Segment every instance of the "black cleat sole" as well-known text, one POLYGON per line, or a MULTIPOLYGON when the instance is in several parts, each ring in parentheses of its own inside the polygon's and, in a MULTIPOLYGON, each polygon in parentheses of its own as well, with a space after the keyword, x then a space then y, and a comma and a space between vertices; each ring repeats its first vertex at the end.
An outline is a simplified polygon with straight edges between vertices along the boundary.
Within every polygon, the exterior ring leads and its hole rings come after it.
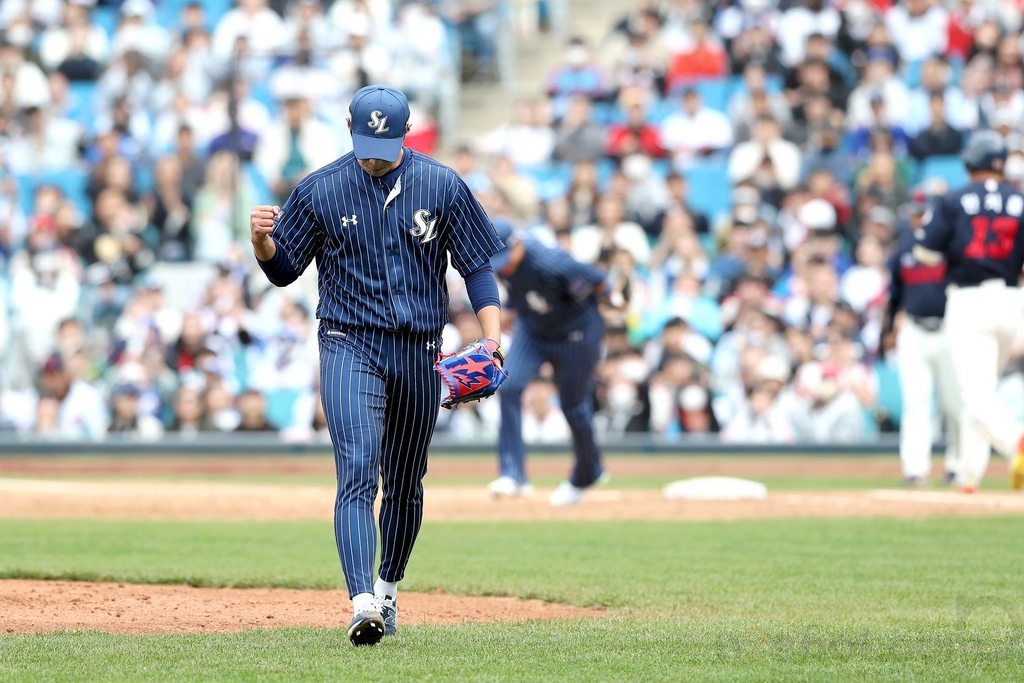
POLYGON ((384 634, 385 628, 383 617, 378 612, 365 612, 356 616, 350 624, 348 630, 348 636, 353 646, 373 646, 380 642, 384 634))

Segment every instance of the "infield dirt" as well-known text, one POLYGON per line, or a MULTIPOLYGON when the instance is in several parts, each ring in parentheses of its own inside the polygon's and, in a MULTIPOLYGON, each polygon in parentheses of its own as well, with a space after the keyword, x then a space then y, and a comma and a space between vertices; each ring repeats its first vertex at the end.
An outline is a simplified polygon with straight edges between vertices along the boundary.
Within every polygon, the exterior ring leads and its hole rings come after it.
MULTIPOLYGON (((565 520, 596 521, 613 519, 646 521, 755 519, 762 518, 871 516, 920 517, 943 515, 1024 514, 1024 496, 1005 493, 960 494, 941 490, 891 490, 819 491, 770 493, 765 500, 723 501, 693 501, 665 500, 657 490, 592 490, 580 506, 553 509, 547 502, 546 491, 538 491, 528 499, 492 500, 483 488, 453 488, 431 487, 426 489, 424 517, 433 521, 542 521, 565 520)), ((206 520, 286 520, 329 519, 333 511, 335 487, 205 482, 125 481, 79 481, 0 478, 0 518, 108 518, 206 520)))
MULTIPOLYGON (((345 592, 279 589, 200 588, 180 586, 51 581, 0 580, 0 633, 30 633, 60 630, 92 630, 138 634, 198 632, 209 633, 292 626, 339 627, 346 625, 349 605, 345 592)), ((1024 515, 1024 496, 1002 493, 963 495, 947 490, 872 490, 777 492, 760 501, 672 501, 663 499, 658 490, 593 490, 580 506, 552 509, 543 490, 528 499, 492 500, 481 487, 427 487, 424 518, 434 521, 675 520, 724 520, 765 518, 878 516, 907 517, 1008 514, 1024 515)), ((110 481, 0 478, 0 518, 96 518, 202 520, 328 520, 332 515, 335 487, 191 481, 116 480, 110 481)), ((403 624, 505 621, 602 617, 605 611, 514 598, 402 593, 400 600, 403 624)))

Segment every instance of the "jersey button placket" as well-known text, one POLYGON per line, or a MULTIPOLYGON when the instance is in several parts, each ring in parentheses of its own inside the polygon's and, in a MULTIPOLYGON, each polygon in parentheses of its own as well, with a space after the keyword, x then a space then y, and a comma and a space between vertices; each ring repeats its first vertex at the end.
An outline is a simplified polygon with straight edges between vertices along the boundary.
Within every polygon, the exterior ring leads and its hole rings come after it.
MULTIPOLYGON (((401 238, 398 213, 395 209, 396 199, 385 206, 383 218, 389 228, 386 245, 389 279, 391 286, 392 297, 395 307, 394 318, 397 328, 404 322, 404 309, 403 302, 399 299, 404 293, 402 278, 402 269, 398 259, 394 258, 398 254, 397 240, 401 238)), ((384 192, 388 192, 386 186, 384 192)))

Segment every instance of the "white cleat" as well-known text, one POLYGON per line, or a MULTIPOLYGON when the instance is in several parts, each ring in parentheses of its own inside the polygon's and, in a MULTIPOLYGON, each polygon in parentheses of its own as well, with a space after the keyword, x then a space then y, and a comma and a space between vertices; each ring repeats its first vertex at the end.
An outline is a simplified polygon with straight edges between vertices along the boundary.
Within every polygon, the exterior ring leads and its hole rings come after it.
MULTIPOLYGON (((570 481, 563 481, 550 496, 549 501, 552 506, 560 507, 574 505, 582 501, 587 489, 574 486, 570 481)), ((610 482, 610 476, 607 472, 603 472, 596 482, 590 488, 603 486, 610 482)))
POLYGON ((563 481, 550 496, 549 501, 552 506, 560 507, 574 505, 582 501, 585 493, 585 489, 576 487, 567 481, 563 481))
POLYGON ((505 497, 509 498, 520 497, 528 497, 532 492, 532 486, 529 484, 521 484, 517 482, 512 478, 508 476, 502 476, 488 484, 487 488, 492 497, 498 499, 505 497))

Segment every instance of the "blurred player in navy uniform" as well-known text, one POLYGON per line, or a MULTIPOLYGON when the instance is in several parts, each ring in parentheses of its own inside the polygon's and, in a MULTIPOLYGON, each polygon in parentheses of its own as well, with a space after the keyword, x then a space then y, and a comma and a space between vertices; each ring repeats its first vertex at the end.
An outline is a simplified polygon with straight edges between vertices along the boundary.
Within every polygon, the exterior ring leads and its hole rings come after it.
POLYGON ((563 250, 529 239, 517 239, 508 223, 499 222, 494 226, 506 247, 491 259, 492 268, 508 285, 508 305, 517 312, 518 323, 506 364, 509 376, 499 391, 501 412, 499 443, 499 460, 501 476, 488 486, 493 496, 527 496, 531 489, 525 471, 525 447, 522 431, 522 395, 525 388, 537 375, 542 363, 549 362, 553 368, 562 410, 571 429, 575 459, 572 475, 551 494, 550 503, 556 506, 572 505, 583 499, 586 489, 601 481, 603 470, 592 427, 594 372, 601 354, 605 326, 597 304, 606 287, 604 273, 592 266, 579 263, 563 250))
POLYGON ((887 316, 887 331, 898 328, 896 340, 896 360, 902 399, 902 415, 900 423, 900 457, 904 483, 910 486, 926 486, 930 477, 933 437, 932 407, 937 393, 946 430, 945 482, 952 483, 958 466, 960 403, 945 335, 942 329, 946 302, 945 287, 946 261, 933 265, 922 264, 913 256, 914 232, 920 228, 929 208, 928 199, 922 195, 916 199, 911 209, 911 229, 902 234, 895 253, 889 261, 890 289, 887 316))
POLYGON ((453 170, 403 145, 409 126, 409 106, 404 94, 386 86, 368 86, 355 93, 349 111, 354 151, 303 178, 282 208, 258 205, 251 212, 251 239, 258 262, 272 284, 285 287, 317 259, 321 398, 335 454, 338 487, 335 508, 335 539, 355 614, 347 632, 353 645, 372 645, 397 628, 397 591, 421 525, 427 452, 440 406, 440 381, 434 367, 449 309, 446 275, 449 262, 460 272, 495 363, 500 363, 500 313, 497 285, 488 258, 503 247, 485 213, 464 182, 453 170), (377 526, 373 515, 379 480, 384 484, 380 512, 381 553, 378 577, 375 583, 373 567, 377 549, 377 526))
POLYGON ((1002 181, 1007 151, 1003 137, 989 130, 974 134, 962 152, 971 183, 957 191, 946 194, 935 206, 912 253, 920 262, 935 266, 946 260, 947 302, 945 324, 955 375, 962 398, 959 485, 962 492, 974 492, 986 473, 991 446, 1011 461, 1011 485, 1015 490, 1024 487, 1024 429, 996 393, 999 374, 1005 364, 1024 311, 1024 298, 1018 286, 1024 261, 1024 197, 1020 190, 1002 181))

